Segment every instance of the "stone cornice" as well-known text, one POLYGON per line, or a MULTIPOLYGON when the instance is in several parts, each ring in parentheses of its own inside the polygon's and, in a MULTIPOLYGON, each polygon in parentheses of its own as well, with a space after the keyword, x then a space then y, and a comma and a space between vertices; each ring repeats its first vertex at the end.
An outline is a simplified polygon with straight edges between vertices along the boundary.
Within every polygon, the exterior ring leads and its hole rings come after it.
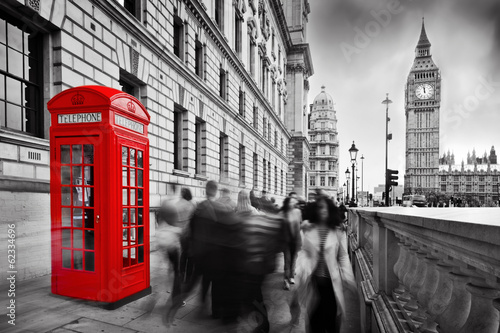
POLYGON ((283 10, 282 0, 269 0, 272 9, 274 13, 274 17, 276 17, 278 26, 287 51, 293 47, 293 45, 290 34, 287 24, 285 14, 283 10))

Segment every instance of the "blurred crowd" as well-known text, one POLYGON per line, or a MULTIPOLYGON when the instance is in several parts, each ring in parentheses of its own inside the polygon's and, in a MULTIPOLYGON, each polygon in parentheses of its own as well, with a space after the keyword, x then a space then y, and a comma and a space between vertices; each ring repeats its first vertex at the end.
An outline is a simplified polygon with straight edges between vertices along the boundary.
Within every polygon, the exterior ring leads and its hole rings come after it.
POLYGON ((207 181, 205 189, 206 199, 194 204, 190 188, 181 188, 179 197, 172 195, 162 202, 157 221, 156 238, 158 249, 164 253, 164 258, 169 261, 174 278, 172 290, 164 320, 167 325, 173 322, 177 311, 183 306, 195 287, 200 286, 202 302, 211 301, 211 315, 228 323, 238 322, 238 318, 247 318, 258 313, 260 320, 255 321, 253 332, 270 332, 271 328, 264 303, 262 286, 267 276, 276 270, 278 254, 283 253, 284 268, 283 289, 293 292, 289 306, 292 319, 290 325, 298 325, 302 310, 307 311, 305 324, 309 332, 338 332, 345 312, 345 289, 355 290, 354 278, 347 251, 347 239, 344 226, 347 210, 342 205, 338 205, 322 191, 317 191, 315 199, 307 203, 292 192, 284 199, 281 208, 264 190, 259 198, 253 191, 242 190, 238 193, 237 202, 233 201, 230 190, 226 188, 219 189, 217 182, 207 181))

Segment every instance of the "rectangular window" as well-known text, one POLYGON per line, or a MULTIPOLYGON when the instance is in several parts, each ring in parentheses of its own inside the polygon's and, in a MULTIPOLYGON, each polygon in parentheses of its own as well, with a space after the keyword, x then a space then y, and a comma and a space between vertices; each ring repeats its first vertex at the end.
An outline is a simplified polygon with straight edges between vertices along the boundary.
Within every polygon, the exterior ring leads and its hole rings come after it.
POLYGON ((219 77, 219 96, 225 100, 226 100, 227 96, 227 92, 226 94, 227 88, 227 73, 224 69, 220 68, 219 77))
POLYGON ((31 38, 37 34, 30 30, 26 25, 18 24, 0 18, 0 126, 32 135, 43 137, 43 112, 44 108, 42 104, 43 84, 42 70, 43 66, 42 37, 31 38))
POLYGON ((224 27, 224 0, 215 0, 215 21, 220 30, 223 31, 224 27))
POLYGON ((228 166, 229 162, 228 155, 228 136, 225 134, 221 132, 220 134, 219 141, 219 165, 221 180, 221 182, 226 182, 228 179, 228 166))
POLYGON ((205 174, 205 164, 203 160, 205 144, 206 140, 206 122, 201 119, 197 117, 195 125, 195 174, 205 174))
POLYGON ((485 185, 479 185, 479 192, 485 192, 485 185))
POLYGON ((266 159, 263 159, 263 163, 262 167, 263 171, 263 190, 267 189, 266 188, 267 182, 267 164, 266 159))
POLYGON ((276 108, 276 84, 273 80, 271 96, 271 105, 275 113, 277 111, 276 108))
POLYGON ((266 138, 267 136, 267 119, 265 116, 263 119, 263 137, 266 138))
POLYGON ((253 153, 253 188, 258 188, 258 166, 259 162, 258 159, 258 155, 255 153, 253 153))
POLYGON ((245 117, 245 93, 240 86, 239 93, 239 114, 240 116, 245 117))
POLYGON ((278 145, 278 133, 275 129, 274 136, 275 140, 274 141, 274 145, 277 149, 278 145))
POLYGON ((183 37, 184 30, 183 27, 183 23, 182 19, 178 16, 174 14, 174 21, 173 26, 174 30, 173 41, 173 50, 175 55, 182 60, 183 42, 184 38, 183 37))
POLYGON ((274 167, 275 179, 275 186, 274 193, 277 194, 278 192, 278 171, 277 166, 274 167))
POLYGON ((494 193, 498 193, 499 187, 497 183, 496 185, 492 185, 492 192, 494 193))
POLYGON ((251 36, 250 35, 248 36, 249 42, 249 65, 251 76, 255 79, 256 70, 255 57, 255 42, 253 41, 251 36))
POLYGON ((254 129, 258 130, 258 111, 259 111, 257 106, 254 106, 253 109, 253 125, 254 129))
POLYGON ((271 179, 272 177, 271 174, 272 176, 271 169, 272 171, 271 166, 271 162, 268 162, 268 190, 271 191, 271 179))
POLYGON ((325 170, 325 163, 326 162, 322 161, 320 163, 320 170, 325 170))
POLYGON ((479 176, 479 180, 480 182, 484 182, 485 181, 485 177, 483 176, 479 176))
POLYGON ((325 186, 325 178, 326 177, 322 176, 320 178, 320 186, 325 186))
POLYGON ((335 153, 335 147, 334 146, 330 146, 330 155, 334 155, 335 153))
POLYGON ((118 0, 119 4, 123 6, 126 10, 136 18, 140 20, 141 9, 140 7, 141 1, 139 0, 118 0))
POLYGON ((183 170, 183 120, 185 112, 180 105, 175 104, 174 107, 174 153, 174 169, 183 170))
POLYGON ((441 176, 441 180, 442 182, 446 182, 446 176, 441 176))
POLYGON ((245 181, 245 171, 246 173, 245 166, 245 162, 246 158, 245 151, 245 146, 241 144, 239 146, 239 184, 240 186, 244 186, 246 182, 245 181))
POLYGON ((333 187, 334 185, 334 177, 328 177, 328 186, 333 187))
POLYGON ((472 181, 472 177, 470 176, 466 176, 466 181, 468 182, 472 181))
POLYGON ((239 58, 241 59, 242 53, 242 27, 243 19, 240 15, 237 9, 235 9, 235 24, 234 49, 239 58))
POLYGON ((316 186, 315 176, 311 176, 310 179, 310 186, 316 186))
POLYGON ((333 171, 334 169, 335 164, 334 163, 333 161, 329 161, 328 164, 328 169, 329 171, 333 171))
POLYGON ((459 191, 459 185, 453 185, 453 189, 454 193, 460 192, 459 191))
POLYGON ((494 182, 498 182, 499 178, 498 176, 492 176, 492 181, 494 182))
POLYGON ((441 185, 441 192, 446 192, 446 185, 441 185))
POLYGON ((316 165, 315 161, 310 161, 310 168, 311 170, 315 170, 316 169, 316 165))
POLYGON ((267 135, 268 133, 267 138, 267 139, 270 144, 271 140, 271 122, 268 121, 268 128, 267 135))
POLYGON ((454 182, 458 182, 459 180, 459 176, 455 176, 457 175, 453 176, 453 178, 454 182))
POLYGON ((466 185, 466 192, 472 192, 472 186, 470 185, 466 185))
POLYGON ((326 150, 325 146, 321 146, 320 148, 321 150, 321 154, 324 155, 325 155, 325 150, 326 150))
POLYGON ((198 40, 196 40, 195 45, 195 72, 199 77, 203 79, 204 77, 204 47, 202 43, 198 40))

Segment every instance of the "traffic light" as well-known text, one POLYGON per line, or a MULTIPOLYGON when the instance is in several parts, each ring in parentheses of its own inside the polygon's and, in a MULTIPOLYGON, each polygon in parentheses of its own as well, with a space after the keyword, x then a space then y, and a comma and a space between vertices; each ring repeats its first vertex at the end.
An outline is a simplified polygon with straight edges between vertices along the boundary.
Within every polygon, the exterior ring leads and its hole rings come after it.
POLYGON ((389 187, 393 186, 397 186, 398 184, 397 179, 398 181, 398 176, 396 175, 400 172, 397 170, 386 169, 386 186, 389 187))

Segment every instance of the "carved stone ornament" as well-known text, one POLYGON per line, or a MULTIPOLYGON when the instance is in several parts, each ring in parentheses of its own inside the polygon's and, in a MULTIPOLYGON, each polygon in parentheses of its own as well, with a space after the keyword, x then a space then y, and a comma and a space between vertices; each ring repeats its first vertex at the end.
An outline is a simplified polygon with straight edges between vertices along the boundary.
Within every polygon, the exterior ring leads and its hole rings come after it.
POLYGON ((26 2, 29 7, 38 12, 40 11, 40 0, 27 0, 26 2))
POLYGON ((253 12, 254 16, 257 11, 257 9, 255 5, 255 1, 253 0, 248 0, 248 3, 253 12))

